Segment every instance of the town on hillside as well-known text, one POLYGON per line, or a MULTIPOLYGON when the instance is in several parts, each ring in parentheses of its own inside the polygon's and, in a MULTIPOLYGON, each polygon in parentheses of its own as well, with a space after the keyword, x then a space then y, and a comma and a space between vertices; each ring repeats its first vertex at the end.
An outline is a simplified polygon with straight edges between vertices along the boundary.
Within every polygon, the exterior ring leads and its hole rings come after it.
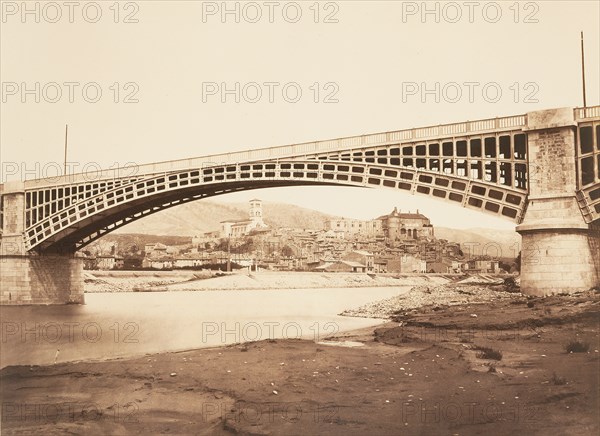
POLYGON ((130 269, 162 270, 183 269, 211 269, 225 271, 245 269, 252 271, 262 270, 373 273, 487 273, 516 272, 517 264, 504 264, 500 259, 487 256, 466 256, 459 243, 436 238, 434 228, 429 219, 419 212, 402 211, 395 207, 390 213, 370 220, 335 218, 324 221, 321 230, 273 227, 264 223, 262 200, 254 199, 249 202, 249 211, 247 219, 222 221, 218 230, 194 236, 183 243, 168 245, 161 243, 121 246, 114 242, 108 247, 95 243, 82 252, 85 268, 93 270, 130 269))

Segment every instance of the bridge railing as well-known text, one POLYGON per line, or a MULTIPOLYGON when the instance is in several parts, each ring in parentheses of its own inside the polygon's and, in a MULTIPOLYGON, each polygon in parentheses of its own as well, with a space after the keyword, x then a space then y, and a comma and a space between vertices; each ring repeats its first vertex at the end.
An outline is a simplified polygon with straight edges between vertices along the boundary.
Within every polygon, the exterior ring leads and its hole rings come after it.
POLYGON ((590 118, 596 118, 600 117, 600 106, 591 106, 593 107, 579 108, 574 108, 574 117, 576 121, 583 120, 590 118))
POLYGON ((244 151, 205 156, 147 164, 137 165, 127 168, 120 168, 104 170, 91 173, 80 173, 57 177, 27 181, 25 186, 38 188, 47 185, 54 185, 110 179, 121 177, 133 177, 167 172, 192 168, 200 168, 220 164, 256 161, 260 160, 299 157, 309 154, 334 151, 358 147, 369 147, 405 141, 422 141, 465 134, 474 134, 490 132, 505 129, 518 129, 526 125, 526 115, 512 116, 431 126, 340 138, 244 151))
MULTIPOLYGON (((515 116, 501 117, 433 126, 393 131, 319 141, 280 146, 176 160, 99 171, 91 173, 80 173, 57 177, 27 181, 26 187, 37 187, 48 185, 70 184, 80 182, 146 175, 193 168, 200 168, 217 164, 248 162, 267 159, 302 157, 308 154, 324 152, 333 152, 350 148, 375 146, 406 141, 424 141, 459 135, 477 134, 509 129, 519 129, 527 125, 527 115, 517 115, 515 116)), ((574 108, 574 117, 576 121, 600 117, 600 105, 584 108, 574 108)))
MULTIPOLYGON (((160 162, 149 164, 137 165, 127 168, 119 168, 99 171, 91 173, 82 173, 36 180, 26 181, 26 187, 39 187, 47 185, 52 186, 118 178, 141 176, 191 168, 199 168, 230 163, 249 162, 266 159, 277 159, 297 157, 304 157, 312 153, 332 152, 352 148, 377 146, 405 141, 426 141, 451 136, 483 133, 509 129, 519 129, 527 125, 527 115, 516 115, 507 117, 493 118, 432 126, 347 137, 251 150, 160 162)), ((600 105, 590 107, 573 109, 575 121, 600 117, 600 105)))

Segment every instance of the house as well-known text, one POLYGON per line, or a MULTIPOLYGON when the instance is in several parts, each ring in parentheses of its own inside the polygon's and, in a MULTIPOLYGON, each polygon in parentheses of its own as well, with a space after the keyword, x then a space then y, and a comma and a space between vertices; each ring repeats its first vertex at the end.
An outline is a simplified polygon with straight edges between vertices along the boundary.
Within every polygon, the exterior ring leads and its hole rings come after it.
POLYGON ((123 257, 112 255, 97 255, 96 258, 96 265, 97 269, 103 270, 107 270, 122 269, 124 265, 124 261, 123 257))
POLYGON ((327 262, 320 266, 313 268, 317 271, 332 272, 338 272, 361 273, 365 273, 367 268, 366 265, 357 262, 341 260, 342 261, 327 262))
POLYGON ((164 257, 167 252, 167 246, 163 244, 159 243, 155 243, 157 244, 146 244, 144 248, 145 253, 146 257, 152 256, 153 257, 164 257))
POLYGON ((386 273, 388 272, 387 267, 389 258, 378 256, 374 258, 374 272, 377 273, 386 273))
POLYGON ((174 259, 172 264, 173 268, 186 268, 197 267, 201 266, 205 263, 205 259, 198 256, 193 257, 182 257, 174 259))
POLYGON ((463 266, 466 272, 471 273, 499 273, 499 262, 496 260, 491 260, 479 258, 479 259, 468 260, 463 266))
POLYGON ((170 257, 160 257, 162 258, 155 257, 151 258, 146 256, 142 261, 142 268, 163 269, 173 269, 174 259, 170 257))
POLYGON ((203 246, 207 243, 213 242, 214 240, 219 238, 220 236, 220 232, 218 231, 215 231, 211 232, 206 232, 200 235, 195 235, 197 236, 192 237, 192 246, 197 248, 197 247, 201 245, 203 246))
POLYGON ((426 272, 423 266, 424 262, 418 257, 411 254, 406 253, 401 255, 391 256, 387 259, 387 269, 386 267, 388 273, 415 273, 426 272))
POLYGON ((452 260, 451 263, 452 272, 454 273, 458 273, 462 272, 462 262, 456 260, 452 260))
POLYGON ((452 262, 442 260, 442 261, 427 262, 426 267, 428 273, 438 273, 447 274, 453 272, 452 267, 452 262))
POLYGON ((374 272, 374 257, 373 253, 361 250, 355 250, 351 252, 342 256, 342 260, 358 263, 366 266, 366 272, 374 272))
POLYGON ((150 261, 150 268, 157 269, 172 269, 173 267, 173 259, 169 258, 160 258, 158 259, 154 259, 150 261))

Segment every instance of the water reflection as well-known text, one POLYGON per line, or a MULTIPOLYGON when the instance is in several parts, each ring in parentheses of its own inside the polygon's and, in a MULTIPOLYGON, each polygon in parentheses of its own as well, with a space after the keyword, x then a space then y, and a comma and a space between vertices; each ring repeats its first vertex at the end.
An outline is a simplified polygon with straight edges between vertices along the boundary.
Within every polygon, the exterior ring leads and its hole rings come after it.
POLYGON ((139 355, 156 352, 215 346, 260 339, 301 337, 308 339, 321 340, 330 334, 380 324, 382 320, 336 316, 343 310, 405 292, 411 287, 395 288, 379 288, 213 291, 205 292, 109 293, 86 294, 86 305, 0 307, 0 317, 2 328, 0 366, 37 364, 42 365, 75 360, 92 360, 139 355))

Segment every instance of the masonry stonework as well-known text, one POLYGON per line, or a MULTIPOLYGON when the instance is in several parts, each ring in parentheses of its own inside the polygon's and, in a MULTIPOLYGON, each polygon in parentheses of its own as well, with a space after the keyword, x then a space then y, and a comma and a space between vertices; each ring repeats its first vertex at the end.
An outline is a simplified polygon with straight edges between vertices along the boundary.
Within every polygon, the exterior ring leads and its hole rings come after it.
POLYGON ((23 240, 23 234, 25 227, 25 205, 24 186, 22 182, 8 182, 3 187, 3 220, 0 241, 0 304, 4 305, 84 303, 83 276, 83 259, 79 258, 74 255, 48 255, 40 256, 25 252, 23 240))
POLYGON ((84 303, 83 259, 71 256, 4 256, 0 257, 0 305, 48 304, 64 304, 75 303, 80 304, 84 303))
POLYGON ((558 293, 570 293, 586 290, 598 285, 600 277, 598 265, 598 242, 597 227, 586 224, 576 200, 575 194, 577 187, 576 125, 571 108, 557 109, 528 113, 529 198, 526 214, 523 221, 516 229, 522 236, 521 291, 526 294, 542 296, 558 293))

